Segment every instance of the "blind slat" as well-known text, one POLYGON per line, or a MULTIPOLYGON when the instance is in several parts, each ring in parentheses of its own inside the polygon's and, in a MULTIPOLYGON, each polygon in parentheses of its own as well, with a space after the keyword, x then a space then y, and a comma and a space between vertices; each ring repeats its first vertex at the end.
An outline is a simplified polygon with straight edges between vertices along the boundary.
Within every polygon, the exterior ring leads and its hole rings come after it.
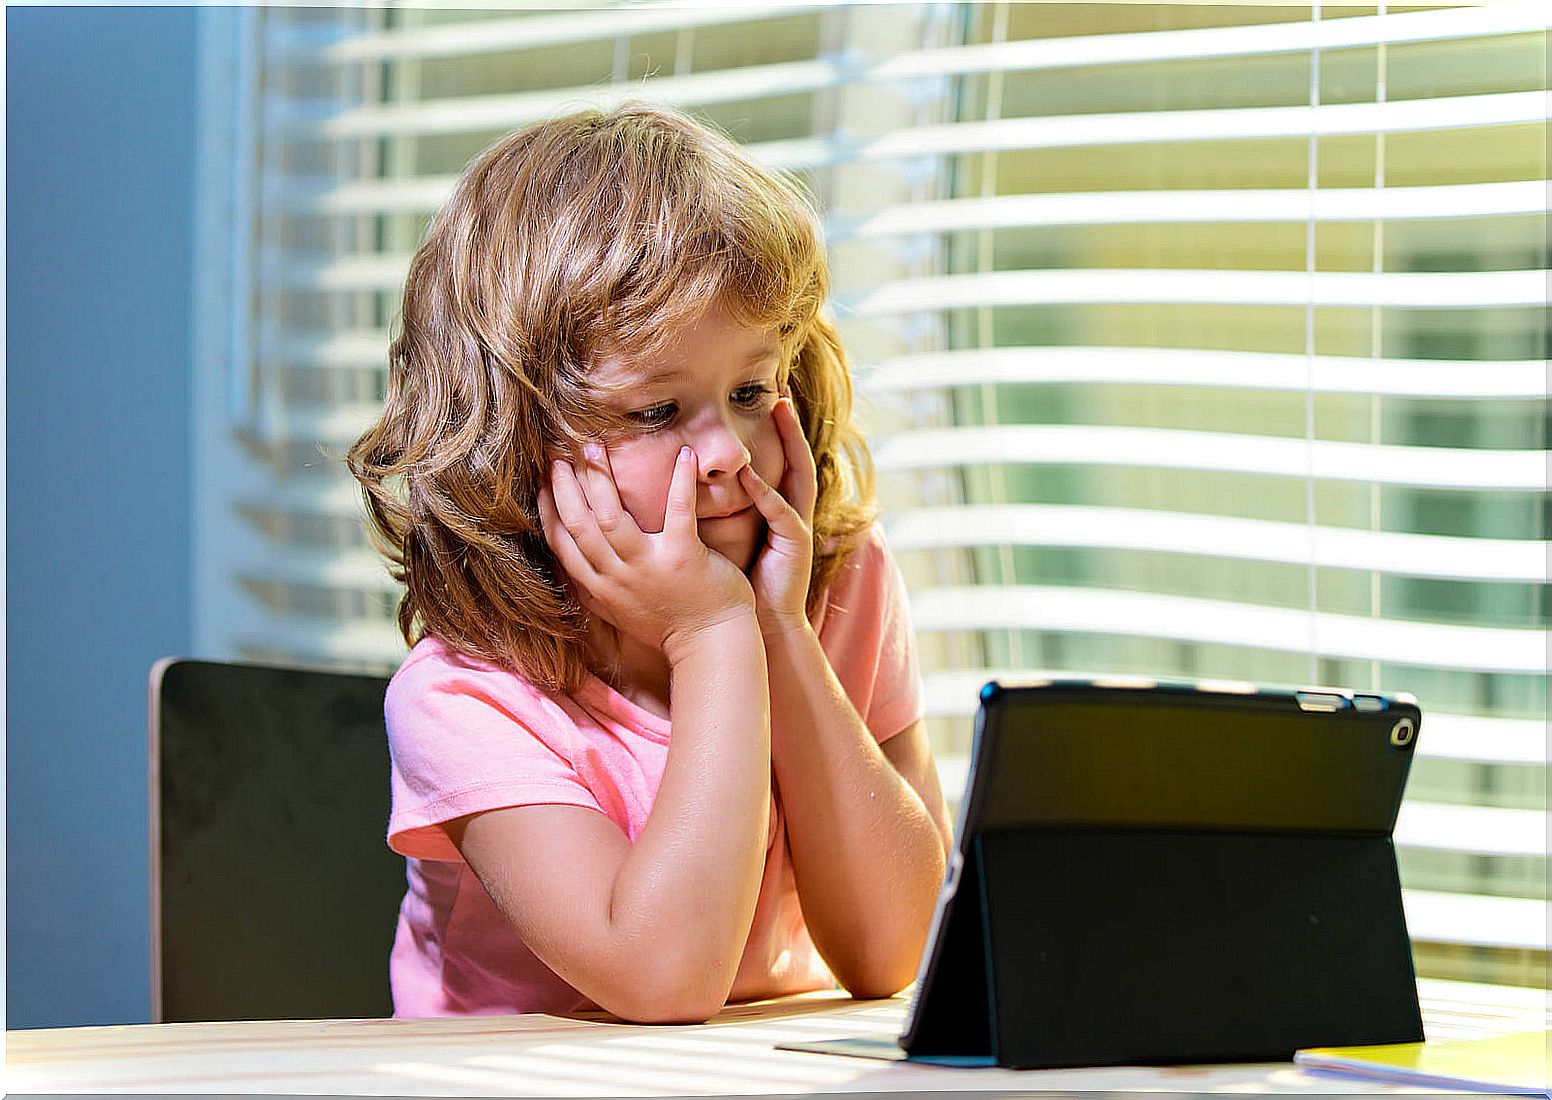
POLYGON ((1546 951, 1548 947, 1546 900, 1459 894, 1404 889, 1402 893, 1409 935, 1414 941, 1467 944, 1481 946, 1546 951))
POLYGON ((1513 673, 1544 673, 1546 669, 1546 635, 1544 631, 1376 618, 1133 591, 986 584, 977 586, 940 586, 911 593, 911 619, 915 630, 934 633, 997 630, 1055 631, 1136 636, 1294 652, 1310 652, 1326 656, 1415 666, 1513 673))
POLYGON ((547 48, 621 36, 651 34, 684 29, 723 26, 814 10, 815 3, 760 3, 748 0, 741 4, 719 7, 637 3, 633 8, 536 16, 520 19, 493 18, 442 26, 419 26, 353 35, 338 41, 312 41, 308 37, 282 38, 275 43, 276 59, 298 65, 339 65, 392 60, 471 59, 488 53, 547 48))
POLYGON ((1238 189, 1036 193, 919 202, 889 207, 840 223, 830 235, 830 240, 875 239, 909 234, 992 229, 1015 229, 1057 226, 1198 223, 1385 221, 1404 221, 1542 214, 1547 204, 1546 185, 1538 179, 1495 183, 1381 188, 1330 188, 1311 193, 1301 189, 1270 190, 1238 189))
POLYGON ((1450 804, 1406 799, 1402 805, 1394 836, 1397 846, 1487 855, 1546 858, 1548 847, 1546 814, 1539 810, 1450 804))
POLYGON ((1546 541, 1451 537, 1386 531, 1311 526, 1295 523, 1142 509, 1032 504, 969 505, 899 510, 886 517, 885 527, 891 546, 900 553, 1002 545, 1122 550, 1141 553, 1179 553, 1300 565, 1313 560, 1317 566, 1442 579, 1547 583, 1551 545, 1546 541))
POLYGON ((1542 397, 1546 391, 1546 363, 1541 360, 1498 361, 1314 356, 1188 348, 1088 346, 1008 346, 899 357, 857 366, 855 373, 859 393, 880 396, 954 387, 1008 384, 1156 385, 1372 395, 1376 396, 1468 400, 1542 397))
MULTIPOLYGON (((976 349, 900 357, 853 366, 858 393, 876 397, 949 387, 994 384, 1096 384, 1191 386, 1299 392, 1312 388, 1315 392, 1461 400, 1540 398, 1546 393, 1545 360, 1449 360, 1286 355, 1214 349, 1043 345, 976 349)), ((379 368, 385 366, 390 337, 386 330, 344 331, 279 330, 268 350, 273 361, 290 366, 329 368, 379 368)))
POLYGON ((991 464, 1128 466, 1149 469, 1181 469, 1433 488, 1542 492, 1547 484, 1545 451, 1424 447, 1268 437, 1217 432, 1128 427, 1041 424, 1010 426, 982 426, 918 431, 884 438, 873 451, 880 472, 991 464))
MULTIPOLYGON (((585 85, 566 89, 498 95, 441 98, 394 105, 344 107, 332 100, 305 101, 276 97, 265 113, 274 136, 295 140, 354 140, 362 138, 508 130, 556 113, 584 106, 610 107, 643 94, 637 83, 621 83, 607 86, 585 85)), ((850 59, 815 59, 714 70, 690 75, 656 77, 652 82, 652 98, 686 107, 701 107, 732 102, 744 102, 836 88, 861 78, 866 65, 850 59)))
POLYGON ((1231 305, 1336 308, 1458 309, 1489 308, 1536 308, 1547 301, 1547 275, 1541 270, 1450 272, 1363 272, 1161 269, 1082 269, 1016 270, 925 277, 884 283, 842 300, 838 306, 858 317, 871 319, 928 310, 1041 305, 1131 304, 1231 305))
POLYGON ((1321 137, 1545 123, 1548 114, 1544 92, 1504 92, 1366 103, 1135 112, 1024 117, 901 128, 867 142, 854 154, 865 160, 1047 148, 1190 141, 1207 141, 1321 137))
MULTIPOLYGON (((882 208, 864 215, 831 214, 826 220, 826 237, 831 243, 963 230, 1117 224, 1255 222, 1352 221, 1412 221, 1542 214, 1546 205, 1545 184, 1537 179, 1485 183, 1368 188, 1329 188, 1311 194, 1303 189, 1184 189, 1021 194, 920 201, 882 208)), ((385 213, 431 213, 451 197, 455 176, 414 176, 388 180, 338 181, 325 177, 298 175, 273 178, 267 198, 289 214, 351 216, 385 213)))
MULTIPOLYGON (((751 153, 777 166, 799 171, 855 159, 872 161, 981 152, 1164 142, 1241 140, 1419 131, 1542 123, 1547 118, 1543 92, 1502 92, 1368 103, 1033 116, 897 128, 875 138, 820 137, 751 144, 751 153)), ((601 87, 591 85, 529 93, 442 98, 401 105, 349 107, 332 100, 305 101, 271 96, 264 115, 271 138, 314 141, 507 130, 583 105, 607 108, 643 94, 634 83, 601 87)), ((697 108, 841 88, 868 76, 864 62, 815 60, 758 65, 652 80, 652 96, 662 101, 697 108)))
MULTIPOLYGON (((1235 57, 1493 36, 1541 30, 1549 24, 1542 4, 1513 1, 1476 7, 1305 22, 1020 40, 991 44, 905 51, 876 64, 873 79, 887 80, 913 77, 1235 57)), ((274 45, 276 59, 296 64, 351 64, 371 61, 477 57, 484 54, 584 42, 610 37, 719 26, 841 6, 846 1, 810 2, 777 4, 749 3, 719 8, 654 5, 605 13, 580 13, 515 20, 495 19, 449 26, 408 28, 353 35, 340 41, 317 41, 315 36, 280 37, 274 45)))
POLYGON ((238 652, 285 653, 304 663, 332 664, 346 662, 392 668, 402 661, 408 650, 390 622, 379 620, 348 620, 293 612, 281 615, 266 610, 254 612, 256 624, 248 625, 233 637, 232 644, 238 652))
MULTIPOLYGON (((1122 270, 1085 268, 994 272, 919 278, 885 283, 837 301, 840 314, 870 319, 919 311, 1024 305, 1068 305, 1125 303, 1270 306, 1365 307, 1432 309, 1533 308, 1546 303, 1546 275, 1543 271, 1417 272, 1391 273, 1165 269, 1122 270)), ((278 273, 278 282, 288 290, 347 292, 394 290, 402 285, 408 269, 408 255, 362 253, 338 258, 295 256, 278 273)))
POLYGON ((1550 22, 1543 3, 1511 2, 1433 11, 1192 29, 1023 39, 976 45, 913 51, 885 60, 874 71, 874 79, 900 79, 925 76, 1026 71, 1227 59, 1318 50, 1325 51, 1444 40, 1451 42, 1545 30, 1550 22))

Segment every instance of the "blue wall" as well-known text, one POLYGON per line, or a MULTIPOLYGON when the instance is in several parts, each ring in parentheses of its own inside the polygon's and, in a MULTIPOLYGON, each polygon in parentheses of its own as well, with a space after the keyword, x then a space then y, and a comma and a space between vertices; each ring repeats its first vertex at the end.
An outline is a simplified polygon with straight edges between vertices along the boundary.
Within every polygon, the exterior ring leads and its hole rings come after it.
POLYGON ((145 678, 154 658, 190 648, 190 289, 196 21, 195 8, 12 8, 6 13, 7 277, 7 1026, 28 1027, 144 1021, 149 1015, 145 678))

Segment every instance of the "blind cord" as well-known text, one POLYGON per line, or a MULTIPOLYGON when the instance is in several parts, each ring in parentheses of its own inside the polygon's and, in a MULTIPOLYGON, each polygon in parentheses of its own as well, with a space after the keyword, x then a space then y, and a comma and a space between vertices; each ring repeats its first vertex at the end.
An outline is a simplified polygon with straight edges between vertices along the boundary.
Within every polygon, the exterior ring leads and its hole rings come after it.
MULTIPOLYGON (((1370 306, 1370 358, 1377 366, 1383 358, 1383 311, 1377 303, 1370 306)), ((1381 127, 1375 131, 1375 158, 1373 186, 1377 196, 1383 191, 1386 181, 1386 133, 1381 127)), ((1373 223, 1372 250, 1372 271, 1378 279, 1385 271, 1384 253, 1385 225, 1383 217, 1377 217, 1373 223)), ((1387 97, 1387 43, 1382 40, 1376 44, 1376 103, 1383 105, 1387 97)), ((1382 433, 1381 398, 1377 393, 1370 393, 1370 442, 1376 449, 1383 444, 1382 433)), ((1381 487, 1377 482, 1370 484, 1369 516, 1370 529, 1377 532, 1382 528, 1381 487)), ((1370 618, 1382 618, 1382 576, 1377 570, 1370 573, 1370 618)), ((1370 688, 1377 691, 1381 685, 1380 661, 1370 660, 1370 688)), ((1380 0, 1376 14, 1384 17, 1387 13, 1387 0, 1380 0)))
MULTIPOLYGON (((1306 226, 1306 270, 1308 293, 1306 298, 1304 335, 1306 370, 1304 430, 1307 458, 1305 485, 1305 506, 1308 549, 1307 580, 1308 629, 1308 680, 1312 685, 1319 683, 1318 597, 1316 499, 1314 476, 1315 453, 1314 448, 1315 409, 1314 389, 1316 320, 1315 301, 1317 255, 1316 206, 1319 183, 1319 121, 1321 66, 1321 53, 1318 39, 1311 46, 1309 102, 1311 122, 1307 151, 1307 185, 1310 205, 1306 226)), ((1311 23, 1318 24, 1322 13, 1317 0, 1311 7, 1311 23)))

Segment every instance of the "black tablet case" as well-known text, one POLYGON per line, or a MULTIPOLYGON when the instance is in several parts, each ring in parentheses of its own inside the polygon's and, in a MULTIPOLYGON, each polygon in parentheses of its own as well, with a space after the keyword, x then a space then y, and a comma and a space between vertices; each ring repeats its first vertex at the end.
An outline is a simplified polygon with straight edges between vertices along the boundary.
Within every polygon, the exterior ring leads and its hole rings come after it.
POLYGON ((1135 688, 1068 681, 1016 689, 990 683, 984 691, 958 849, 901 1045, 910 1057, 981 1056, 1009 1068, 1286 1059, 1302 1047, 1419 1041, 1423 1035, 1391 836, 1421 717, 1413 703, 1367 696, 1360 711, 1347 696, 1336 711, 1307 711, 1293 692, 1218 693, 1181 685, 1135 688), (1402 718, 1411 719, 1412 737, 1400 746, 1390 736, 1402 718))

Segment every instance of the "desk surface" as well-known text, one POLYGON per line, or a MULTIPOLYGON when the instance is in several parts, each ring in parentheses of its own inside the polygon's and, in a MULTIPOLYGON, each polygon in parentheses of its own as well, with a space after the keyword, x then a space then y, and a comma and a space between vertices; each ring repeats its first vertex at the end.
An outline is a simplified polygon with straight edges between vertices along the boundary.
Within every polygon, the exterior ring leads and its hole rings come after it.
MULTIPOLYGON (((777 1050, 776 1043, 865 1035, 891 1038, 899 1032, 905 1000, 855 1002, 840 994, 823 993, 728 1008, 709 1024, 694 1026, 636 1026, 585 1018, 536 1015, 423 1020, 344 1020, 138 1025, 7 1032, 6 1092, 104 1092, 394 1095, 603 1096, 961 1091, 1332 1092, 1333 1081, 1284 1064, 1017 1071, 949 1068, 777 1050)), ((1544 991, 1423 980, 1419 985, 1428 1035, 1436 1039, 1492 1035, 1547 1026, 1547 995, 1544 991)), ((1338 1086, 1343 1093, 1411 1091, 1345 1079, 1338 1086)))

